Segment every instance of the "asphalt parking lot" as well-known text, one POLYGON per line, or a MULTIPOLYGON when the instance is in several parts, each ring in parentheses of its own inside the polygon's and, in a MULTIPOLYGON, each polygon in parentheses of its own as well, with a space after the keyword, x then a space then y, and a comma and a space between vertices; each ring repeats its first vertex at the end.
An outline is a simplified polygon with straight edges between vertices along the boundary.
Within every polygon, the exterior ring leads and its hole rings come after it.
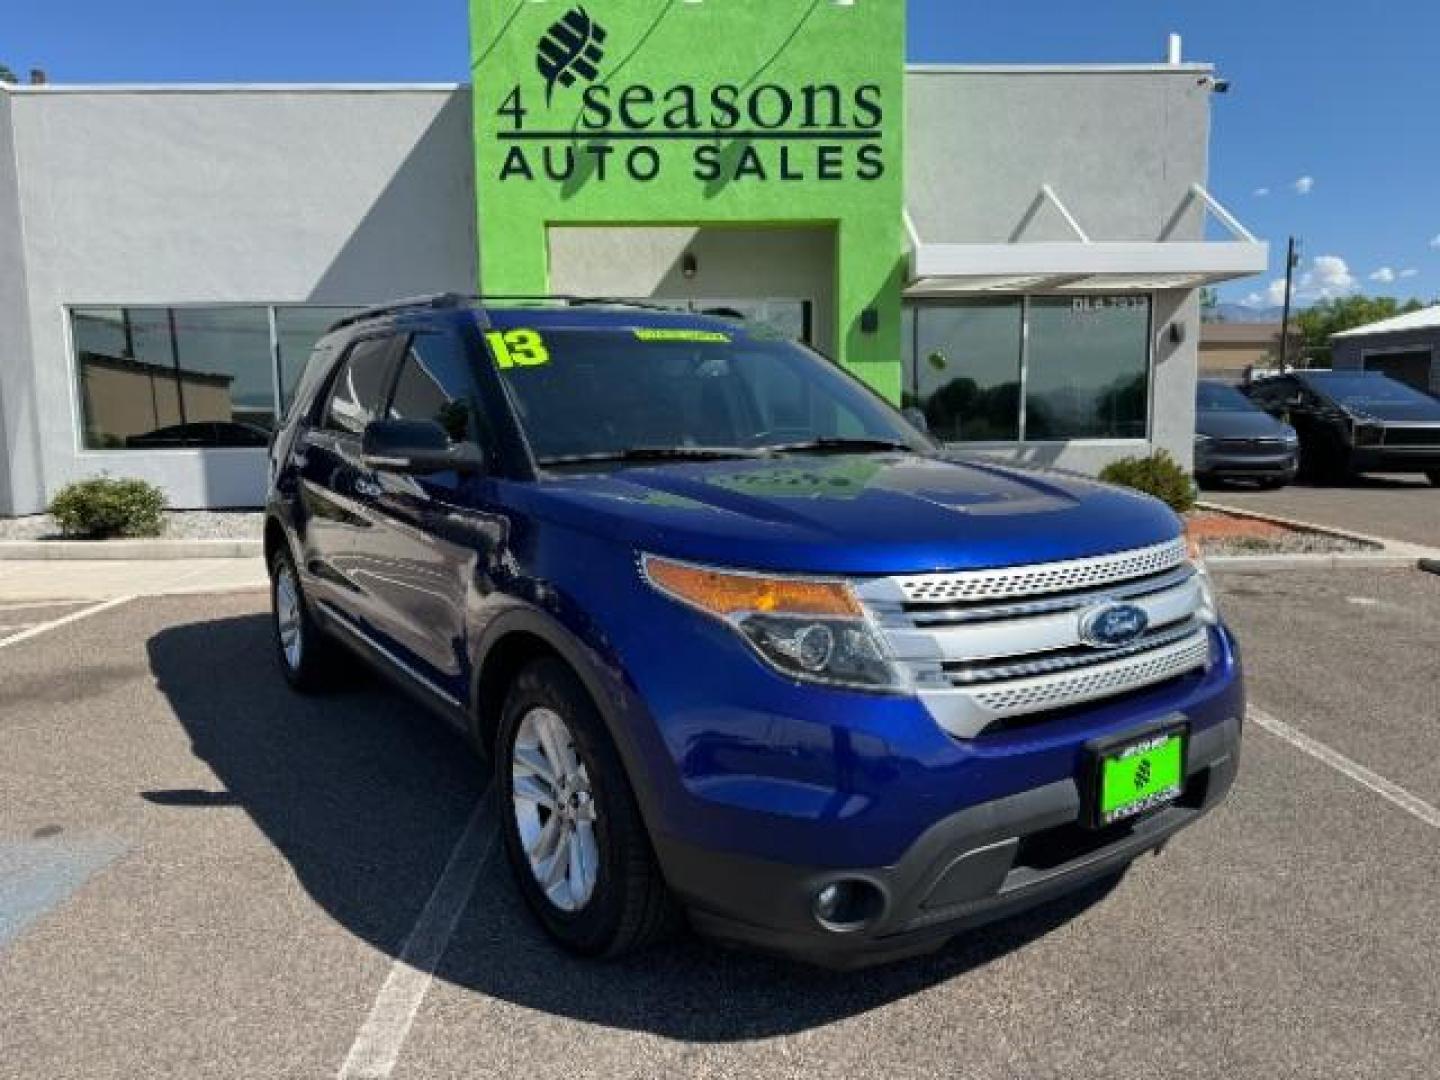
POLYGON ((1400 570, 1231 575, 1221 579, 1228 614, 1243 638, 1254 706, 1239 784, 1227 805, 1122 879, 1053 908, 964 937, 937 956, 858 974, 830 974, 685 939, 618 965, 583 963, 558 954, 527 920, 497 850, 480 767, 443 726, 357 669, 353 689, 321 700, 292 697, 271 664, 263 594, 137 599, 46 629, 86 608, 1 608, 0 664, 0 1077, 618 1077, 725 1076, 1226 1077, 1440 1076, 1440 774, 1433 749, 1440 744, 1440 577, 1400 570))
POLYGON ((1232 485, 1207 489, 1202 497, 1209 502, 1429 547, 1440 547, 1440 488, 1433 487, 1423 476, 1379 475, 1357 477, 1343 485, 1327 486, 1297 483, 1277 491, 1262 491, 1250 486, 1232 485))

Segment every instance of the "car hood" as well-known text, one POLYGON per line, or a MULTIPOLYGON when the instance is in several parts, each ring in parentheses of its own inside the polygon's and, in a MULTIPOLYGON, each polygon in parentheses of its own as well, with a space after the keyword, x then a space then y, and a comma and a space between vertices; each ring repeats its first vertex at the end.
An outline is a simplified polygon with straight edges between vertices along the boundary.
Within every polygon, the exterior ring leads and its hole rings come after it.
POLYGON ((1354 403, 1342 402, 1341 407, 1347 412, 1358 418, 1371 419, 1385 424, 1406 423, 1440 423, 1440 402, 1432 403, 1425 402, 1405 403, 1367 403, 1358 401, 1354 403))
POLYGON ((898 453, 842 456, 795 456, 777 460, 668 464, 546 479, 530 487, 537 515, 653 553, 719 565, 790 572, 884 574, 987 568, 1079 558, 1165 542, 1180 534, 1179 520, 1162 502, 1070 474, 898 453))
POLYGON ((1291 428, 1268 414, 1258 410, 1231 411, 1221 410, 1201 410, 1197 415, 1197 433, 1216 438, 1280 437, 1291 432, 1291 428))

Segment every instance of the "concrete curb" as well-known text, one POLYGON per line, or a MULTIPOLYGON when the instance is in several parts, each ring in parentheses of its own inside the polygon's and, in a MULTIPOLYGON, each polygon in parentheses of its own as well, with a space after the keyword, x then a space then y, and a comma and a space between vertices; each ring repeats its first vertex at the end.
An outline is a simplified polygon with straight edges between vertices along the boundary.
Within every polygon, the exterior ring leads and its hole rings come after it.
MULTIPOLYGON (((1418 565, 1424 570, 1427 560, 1419 560, 1412 554, 1292 554, 1270 555, 1206 556, 1205 565, 1213 572, 1225 573, 1268 572, 1273 571, 1389 569, 1415 569, 1418 565)), ((1439 562, 1435 572, 1440 573, 1439 562)))
POLYGON ((49 561, 72 560, 97 561, 160 561, 203 558, 228 559, 263 557, 263 542, 259 540, 180 540, 154 539, 145 540, 70 541, 60 540, 0 542, 0 561, 49 561))
MULTIPOLYGON (((1228 514, 1235 517, 1266 522, 1358 543, 1371 545, 1380 550, 1391 550, 1401 543, 1370 535, 1352 532, 1334 527, 1268 513, 1259 512, 1207 501, 1196 502, 1197 509, 1228 514)), ((1413 546, 1405 544, 1406 549, 1413 546)))

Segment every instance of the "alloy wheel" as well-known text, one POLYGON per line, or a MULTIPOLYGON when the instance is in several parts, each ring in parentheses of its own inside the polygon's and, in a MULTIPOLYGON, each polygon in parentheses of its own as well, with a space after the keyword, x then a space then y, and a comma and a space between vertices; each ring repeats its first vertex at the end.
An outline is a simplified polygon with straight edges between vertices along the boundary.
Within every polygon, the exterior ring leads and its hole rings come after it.
POLYGON ((537 706, 524 715, 515 737, 511 757, 513 811, 521 844, 534 878, 550 902, 560 910, 571 914, 584 908, 594 893, 599 878, 599 850, 595 832, 598 813, 588 772, 577 751, 572 733, 562 717, 552 709, 537 706))

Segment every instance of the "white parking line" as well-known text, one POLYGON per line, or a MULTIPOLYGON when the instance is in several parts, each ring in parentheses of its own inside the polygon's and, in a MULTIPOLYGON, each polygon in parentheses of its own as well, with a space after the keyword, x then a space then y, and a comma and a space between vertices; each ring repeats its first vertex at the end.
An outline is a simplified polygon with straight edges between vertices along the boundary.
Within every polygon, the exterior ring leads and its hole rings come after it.
POLYGON ((369 1014, 338 1073, 339 1080, 383 1080, 391 1075, 418 1011, 431 984, 433 975, 472 895, 480 871, 493 850, 498 832, 496 815, 489 811, 490 798, 484 796, 477 804, 434 889, 383 984, 369 1014))
POLYGON ((1247 715, 1256 725, 1329 766, 1407 812, 1429 826, 1440 829, 1440 810, 1378 774, 1258 708, 1250 707, 1247 715))
POLYGON ((121 596, 87 607, 58 619, 36 625, 18 634, 0 641, 0 648, 5 648, 26 641, 57 628, 89 617, 111 609, 133 600, 134 596, 121 596))

